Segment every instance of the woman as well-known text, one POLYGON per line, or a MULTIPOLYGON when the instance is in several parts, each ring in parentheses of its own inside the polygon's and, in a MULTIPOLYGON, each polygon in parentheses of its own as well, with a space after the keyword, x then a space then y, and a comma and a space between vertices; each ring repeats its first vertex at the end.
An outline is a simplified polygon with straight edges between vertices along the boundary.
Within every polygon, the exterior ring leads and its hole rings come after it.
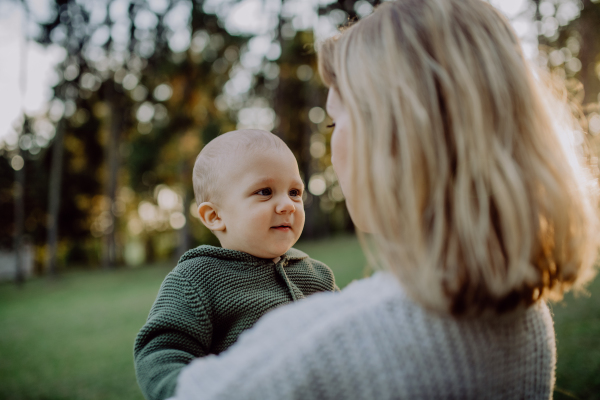
POLYGON ((359 230, 372 233, 374 250, 368 254, 383 269, 372 277, 353 283, 339 294, 322 294, 277 310, 264 317, 226 353, 193 362, 179 377, 176 399, 216 398, 293 399, 494 398, 551 398, 556 357, 552 319, 545 302, 590 279, 598 246, 596 204, 591 182, 561 134, 561 105, 551 105, 523 58, 517 38, 505 19, 491 5, 479 0, 400 0, 380 5, 373 14, 323 43, 318 57, 321 76, 330 89, 326 109, 336 124, 331 141, 332 159, 352 217, 359 230))

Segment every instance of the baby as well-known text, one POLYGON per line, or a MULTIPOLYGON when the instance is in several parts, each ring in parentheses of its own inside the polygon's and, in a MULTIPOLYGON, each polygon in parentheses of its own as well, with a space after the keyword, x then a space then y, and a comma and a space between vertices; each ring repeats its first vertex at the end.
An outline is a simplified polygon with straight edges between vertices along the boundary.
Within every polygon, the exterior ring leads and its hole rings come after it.
POLYGON ((249 328, 266 312, 276 307, 302 298, 316 292, 337 290, 331 270, 325 265, 292 248, 300 236, 304 223, 304 215, 302 195, 304 188, 295 158, 283 141, 271 133, 259 130, 241 130, 223 134, 206 145, 197 158, 193 174, 193 184, 200 220, 219 238, 222 248, 204 245, 186 252, 163 282, 147 320, 136 338, 134 352, 137 379, 146 398, 150 400, 164 399, 173 395, 179 371, 195 358, 220 353, 232 345, 243 331, 249 328))

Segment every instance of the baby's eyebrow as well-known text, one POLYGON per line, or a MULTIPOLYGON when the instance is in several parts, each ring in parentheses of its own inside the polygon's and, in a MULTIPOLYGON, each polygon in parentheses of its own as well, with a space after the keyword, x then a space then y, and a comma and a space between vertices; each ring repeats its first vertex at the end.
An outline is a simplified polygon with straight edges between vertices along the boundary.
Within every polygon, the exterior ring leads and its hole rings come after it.
MULTIPOLYGON (((277 179, 266 177, 257 180, 253 182, 252 186, 271 185, 275 183, 277 179)), ((293 183, 299 186, 304 190, 305 186, 305 185, 302 180, 297 180, 295 179, 293 183)))
POLYGON ((269 185, 274 183, 275 181, 275 179, 266 177, 257 180, 253 182, 253 186, 262 185, 269 185))

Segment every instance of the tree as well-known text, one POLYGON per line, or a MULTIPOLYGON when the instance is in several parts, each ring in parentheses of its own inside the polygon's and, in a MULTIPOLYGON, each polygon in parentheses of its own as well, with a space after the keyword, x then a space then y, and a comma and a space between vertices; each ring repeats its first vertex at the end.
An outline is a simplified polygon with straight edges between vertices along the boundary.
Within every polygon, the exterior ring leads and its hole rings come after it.
MULTIPOLYGON (((136 174, 129 162, 122 166, 121 158, 142 136, 149 137, 155 132, 163 133, 150 146, 156 157, 170 142, 169 138, 181 138, 188 129, 198 128, 197 119, 192 117, 194 99, 216 96, 225 79, 220 78, 227 70, 211 68, 213 63, 232 40, 218 24, 215 17, 207 16, 202 10, 202 1, 172 1, 153 9, 145 1, 131 1, 123 9, 123 2, 113 0, 102 4, 94 2, 65 0, 57 1, 55 17, 43 26, 43 33, 38 39, 42 44, 56 43, 67 49, 67 56, 60 67, 63 79, 54 89, 56 101, 64 105, 65 111, 53 142, 54 154, 51 170, 50 201, 48 244, 50 250, 49 271, 54 271, 58 223, 63 217, 58 218, 61 186, 61 164, 79 155, 66 153, 64 161, 60 156, 63 141, 103 144, 105 161, 98 171, 88 170, 87 174, 99 174, 104 177, 103 196, 99 196, 97 188, 87 192, 94 204, 81 211, 98 214, 87 217, 92 221, 92 234, 103 237, 102 264, 108 269, 117 263, 120 229, 118 218, 122 213, 117 197, 119 188, 128 186, 127 177, 136 174), (180 42, 185 42, 186 32, 177 32, 181 28, 189 34, 202 31, 214 43, 221 42, 220 46, 207 45, 206 57, 192 61, 193 53, 186 56, 180 42), (159 85, 162 90, 173 91, 173 99, 177 99, 177 107, 164 107, 163 101, 152 102, 149 97, 159 85), (176 10, 186 9, 192 14, 184 26, 173 27, 171 21, 176 10), (169 120, 168 125, 153 124, 155 119, 169 120), (207 85, 207 78, 216 84, 207 85)), ((176 173, 171 169, 161 178, 173 181, 181 181, 173 178, 190 172, 190 167, 178 159, 176 173)), ((209 105, 208 131, 216 120, 219 125, 224 121, 222 117, 213 118, 214 104, 204 99, 209 105)), ((189 184, 181 185, 187 207, 190 196, 189 184)), ((181 229, 181 243, 189 242, 189 229, 181 229)), ((146 172, 151 172, 158 166, 145 164, 146 172)), ((72 176, 72 171, 66 169, 65 173, 72 176)), ((98 177, 91 177, 91 181, 98 181, 98 177)))
MULTIPOLYGON (((102 263, 107 269, 123 260, 123 251, 132 243, 143 243, 149 257, 176 256, 196 243, 215 243, 216 239, 189 215, 193 206, 191 172, 194 160, 201 147, 222 132, 252 126, 273 130, 286 141, 298 159, 305 180, 312 192, 306 197, 307 217, 305 237, 313 237, 352 227, 331 165, 328 144, 330 134, 323 108, 326 92, 318 77, 311 27, 295 27, 294 17, 281 8, 276 16, 278 24, 269 32, 258 35, 232 35, 226 14, 205 9, 203 1, 181 0, 150 2, 138 0, 108 0, 104 3, 87 0, 57 0, 53 3, 53 13, 33 39, 42 44, 61 46, 66 54, 57 69, 59 76, 44 124, 51 124, 54 135, 50 150, 44 146, 32 165, 35 171, 25 191, 25 204, 31 202, 32 212, 27 212, 25 225, 39 247, 46 249, 49 275, 57 271, 57 260, 66 260, 70 263, 102 263), (46 239, 38 232, 44 224, 47 228, 46 239), (269 48, 266 53, 256 53, 256 48, 269 48)), ((314 11, 315 15, 340 24, 372 7, 368 2, 338 1, 314 11)), ((33 121, 34 132, 41 121, 33 121)))

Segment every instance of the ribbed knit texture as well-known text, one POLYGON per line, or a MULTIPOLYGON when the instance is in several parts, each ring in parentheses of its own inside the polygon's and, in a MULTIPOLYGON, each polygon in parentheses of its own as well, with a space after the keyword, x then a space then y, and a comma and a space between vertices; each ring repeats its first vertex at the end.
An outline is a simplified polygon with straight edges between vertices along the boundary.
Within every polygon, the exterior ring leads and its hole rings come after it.
POLYGON ((179 376, 175 400, 220 399, 254 399, 258 400, 309 399, 550 399, 552 393, 556 355, 553 324, 547 305, 541 302, 520 313, 495 319, 459 319, 430 312, 408 298, 394 277, 388 273, 379 273, 372 277, 353 283, 340 293, 324 293, 274 311, 263 318, 250 330, 241 335, 237 343, 224 353, 193 361, 179 376))
POLYGON ((210 246, 201 246, 185 253, 163 282, 147 320, 136 339, 134 349, 135 366, 138 382, 146 398, 150 400, 163 399, 173 394, 177 377, 181 369, 194 358, 222 352, 236 341, 241 332, 251 327, 259 317, 275 307, 303 298, 316 292, 336 290, 333 274, 327 266, 310 258, 303 252, 293 249, 284 254, 276 264, 272 260, 258 258, 246 253, 210 246))

